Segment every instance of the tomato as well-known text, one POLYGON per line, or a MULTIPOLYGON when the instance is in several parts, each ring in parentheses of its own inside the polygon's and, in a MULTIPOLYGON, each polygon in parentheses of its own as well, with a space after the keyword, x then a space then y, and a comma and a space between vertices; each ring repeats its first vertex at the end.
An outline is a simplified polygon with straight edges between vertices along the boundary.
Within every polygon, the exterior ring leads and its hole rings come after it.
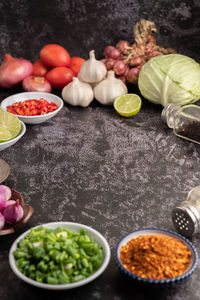
POLYGON ((38 76, 42 77, 47 73, 49 69, 42 63, 41 59, 36 60, 33 64, 33 74, 34 76, 38 76))
POLYGON ((70 68, 66 67, 56 67, 51 70, 45 75, 46 78, 50 83, 53 87, 58 88, 62 88, 72 81, 72 78, 75 77, 75 74, 70 68))
POLYGON ((40 58, 43 64, 47 66, 48 67, 56 67, 69 66, 70 62, 70 56, 68 52, 61 46, 57 44, 48 44, 41 49, 40 54, 40 58))
POLYGON ((71 59, 69 67, 73 70, 76 75, 78 75, 78 74, 80 71, 82 65, 85 61, 85 59, 78 57, 71 57, 71 59))

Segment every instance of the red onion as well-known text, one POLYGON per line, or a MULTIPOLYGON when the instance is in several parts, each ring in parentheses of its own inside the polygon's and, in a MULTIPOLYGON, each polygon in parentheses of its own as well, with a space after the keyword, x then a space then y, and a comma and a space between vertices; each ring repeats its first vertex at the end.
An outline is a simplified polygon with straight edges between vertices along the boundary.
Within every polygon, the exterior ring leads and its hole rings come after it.
POLYGON ((145 47, 145 54, 147 55, 151 52, 153 51, 153 45, 151 43, 147 43, 145 47))
POLYGON ((20 205, 18 200, 16 200, 15 203, 12 204, 6 207, 3 211, 3 215, 5 219, 5 223, 6 222, 10 224, 13 224, 17 222, 22 219, 23 215, 23 209, 21 205, 20 205))
POLYGON ((0 86, 4 88, 10 88, 20 83, 23 79, 32 74, 33 70, 33 66, 31 62, 27 60, 14 58, 9 54, 5 54, 4 60, 1 66, 0 67, 0 86))
POLYGON ((115 73, 115 74, 120 75, 124 75, 126 71, 127 67, 125 61, 121 60, 119 60, 115 62, 114 65, 113 69, 115 73))
POLYGON ((148 54, 148 59, 150 59, 150 58, 162 55, 164 54, 158 51, 153 51, 148 54))
POLYGON ((6 200, 6 204, 4 209, 11 205, 15 204, 16 202, 17 201, 11 199, 7 201, 6 200))
POLYGON ((24 91, 31 91, 42 92, 46 92, 50 93, 52 89, 51 85, 44 77, 40 77, 32 76, 32 75, 27 77, 23 80, 22 85, 24 91))
POLYGON ((8 186, 4 185, 0 185, 0 194, 3 193, 5 193, 6 199, 7 200, 9 200, 10 199, 12 194, 11 190, 8 186))
POLYGON ((104 55, 106 58, 110 58, 110 55, 111 51, 115 48, 112 46, 107 46, 104 50, 104 55))
POLYGON ((118 79, 120 79, 125 85, 126 83, 126 77, 124 76, 119 76, 118 79))
POLYGON ((140 71, 142 68, 144 64, 143 62, 142 64, 141 64, 138 66, 137 67, 138 70, 140 71))
POLYGON ((1 212, 0 213, 0 230, 4 227, 5 221, 5 219, 1 212))
POLYGON ((138 66, 142 63, 144 62, 142 58, 140 57, 132 57, 129 62, 129 65, 132 66, 138 66))
POLYGON ((139 69, 137 68, 131 68, 128 72, 126 76, 126 80, 130 83, 135 84, 137 84, 138 80, 139 73, 139 69))
POLYGON ((108 59, 104 58, 99 60, 105 64, 107 60, 108 59))
POLYGON ((121 53, 117 48, 115 48, 111 50, 110 55, 109 57, 115 59, 119 58, 122 54, 121 53))
POLYGON ((115 62, 115 60, 111 58, 110 58, 106 60, 105 65, 107 70, 112 70, 115 62))
POLYGON ((0 211, 1 211, 5 208, 6 204, 7 201, 5 192, 1 192, 0 195, 0 211))
POLYGON ((119 41, 116 46, 116 49, 117 47, 120 51, 121 52, 124 54, 127 54, 127 50, 130 46, 130 43, 128 41, 122 40, 123 41, 119 41))

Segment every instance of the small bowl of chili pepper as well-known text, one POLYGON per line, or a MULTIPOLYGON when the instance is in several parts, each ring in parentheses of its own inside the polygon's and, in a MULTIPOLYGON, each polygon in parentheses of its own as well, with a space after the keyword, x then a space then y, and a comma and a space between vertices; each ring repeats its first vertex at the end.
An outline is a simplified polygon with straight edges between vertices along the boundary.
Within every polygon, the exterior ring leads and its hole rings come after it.
POLYGON ((63 100, 59 97, 55 95, 50 93, 38 92, 25 92, 21 93, 15 94, 6 98, 1 102, 1 106, 3 110, 17 115, 19 119, 25 123, 30 124, 37 124, 45 122, 53 117, 62 109, 63 105, 63 100))
POLYGON ((136 230, 123 237, 118 243, 115 252, 115 261, 120 270, 131 278, 140 283, 161 285, 172 284, 183 281, 193 273, 198 264, 198 255, 196 250, 192 243, 184 237, 174 232, 162 229, 148 228, 136 230))

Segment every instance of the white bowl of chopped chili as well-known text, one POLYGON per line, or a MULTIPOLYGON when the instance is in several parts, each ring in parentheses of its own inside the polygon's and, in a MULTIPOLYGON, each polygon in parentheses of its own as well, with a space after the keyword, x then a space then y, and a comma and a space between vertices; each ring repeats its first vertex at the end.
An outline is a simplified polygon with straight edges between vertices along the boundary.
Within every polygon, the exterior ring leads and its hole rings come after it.
POLYGON ((115 261, 120 270, 131 278, 141 283, 150 284, 170 284, 182 281, 190 276, 196 268, 198 264, 198 256, 195 248, 190 241, 189 241, 184 237, 174 232, 162 229, 148 228, 135 230, 122 238, 117 245, 115 252, 115 261))
POLYGON ((108 243, 101 233, 90 227, 82 224, 71 222, 54 222, 40 225, 33 228, 25 232, 16 239, 12 245, 9 252, 9 262, 11 268, 17 277, 29 284, 43 289, 54 290, 64 290, 76 288, 86 284, 94 280, 102 274, 108 266, 110 259, 110 248, 108 243))
POLYGON ((63 105, 63 100, 56 95, 50 93, 38 92, 24 92, 22 93, 14 94, 4 99, 1 103, 1 106, 5 112, 6 111, 16 114, 21 121, 28 124, 37 124, 45 122, 53 117, 62 109, 63 105))

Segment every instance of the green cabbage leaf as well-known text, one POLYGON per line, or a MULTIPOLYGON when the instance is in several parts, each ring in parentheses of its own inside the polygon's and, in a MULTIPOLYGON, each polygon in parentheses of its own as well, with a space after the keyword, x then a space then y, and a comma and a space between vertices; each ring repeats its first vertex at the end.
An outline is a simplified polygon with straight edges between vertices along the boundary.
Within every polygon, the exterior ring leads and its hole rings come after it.
POLYGON ((196 61, 189 57, 183 55, 177 54, 170 54, 168 55, 163 55, 152 58, 143 66, 140 72, 139 77, 138 83, 139 89, 142 95, 151 102, 165 106, 170 103, 178 104, 179 105, 184 105, 189 103, 193 103, 200 99, 200 65, 196 61))

